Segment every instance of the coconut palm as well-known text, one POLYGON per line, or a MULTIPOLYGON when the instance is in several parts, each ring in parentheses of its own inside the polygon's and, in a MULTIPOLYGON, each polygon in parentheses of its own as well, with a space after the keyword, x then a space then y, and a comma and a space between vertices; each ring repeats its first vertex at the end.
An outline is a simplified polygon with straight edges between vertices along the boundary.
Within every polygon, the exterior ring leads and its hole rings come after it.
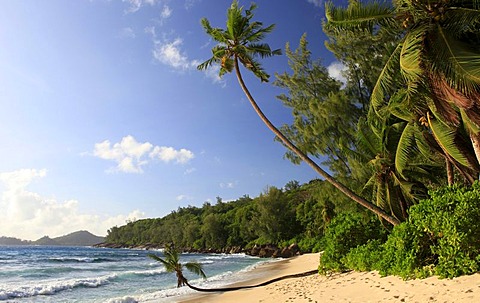
POLYGON ((381 116, 381 110, 391 102, 400 99, 409 105, 410 111, 417 113, 418 122, 428 127, 444 154, 464 167, 471 167, 478 173, 480 158, 480 0, 394 0, 392 4, 373 2, 364 5, 357 0, 352 0, 347 8, 335 7, 332 2, 327 3, 326 8, 327 21, 324 25, 329 31, 350 32, 370 32, 387 31, 395 34, 399 38, 392 45, 387 61, 372 92, 371 105, 377 114, 381 116), (471 144, 458 144, 466 133, 469 137, 471 144), (401 83, 397 82, 399 74, 401 83))
POLYGON ((243 91, 257 114, 266 125, 279 139, 283 144, 309 165, 329 182, 346 195, 356 202, 370 210, 394 225, 400 223, 397 219, 387 213, 379 207, 356 194, 344 185, 335 179, 318 165, 296 146, 280 131, 271 122, 262 111, 246 86, 243 79, 240 69, 240 64, 253 73, 263 82, 268 82, 269 76, 264 70, 256 58, 266 58, 281 54, 280 49, 272 50, 269 45, 261 42, 267 34, 271 32, 274 28, 274 24, 263 28, 263 23, 256 21, 252 21, 253 12, 257 5, 253 4, 246 10, 243 16, 243 7, 238 7, 238 2, 234 0, 227 12, 227 16, 226 29, 212 27, 206 18, 201 19, 201 23, 207 34, 218 44, 212 48, 212 57, 199 65, 198 70, 204 70, 215 64, 220 64, 219 77, 235 70, 238 81, 243 91))
POLYGON ((177 287, 180 287, 186 285, 194 289, 188 282, 183 273, 183 267, 192 272, 206 279, 206 275, 204 272, 201 264, 196 262, 189 262, 184 264, 180 263, 178 251, 172 245, 168 245, 163 252, 165 258, 163 259, 154 254, 148 254, 149 257, 163 264, 167 272, 175 272, 177 277, 177 287))

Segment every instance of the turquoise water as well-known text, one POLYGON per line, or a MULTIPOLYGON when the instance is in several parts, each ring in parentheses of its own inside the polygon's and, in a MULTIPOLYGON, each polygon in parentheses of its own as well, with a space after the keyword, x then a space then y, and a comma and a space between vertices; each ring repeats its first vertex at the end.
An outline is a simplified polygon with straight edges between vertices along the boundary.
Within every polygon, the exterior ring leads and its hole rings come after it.
MULTIPOLYGON (((158 251, 152 251, 79 247, 17 246, 0 246, 0 302, 17 302, 21 303, 32 302, 87 302, 128 303, 149 301, 162 302, 174 302, 179 296, 194 292, 186 287, 176 288, 176 278, 174 273, 167 273, 159 263, 147 257, 147 253, 155 253, 162 257, 162 253, 158 251)), ((182 254, 180 259, 181 263, 196 261, 203 264, 208 280, 201 279, 185 270, 184 274, 191 284, 201 287, 217 287, 245 279, 248 271, 265 261, 241 254, 235 255, 199 254, 182 254)))

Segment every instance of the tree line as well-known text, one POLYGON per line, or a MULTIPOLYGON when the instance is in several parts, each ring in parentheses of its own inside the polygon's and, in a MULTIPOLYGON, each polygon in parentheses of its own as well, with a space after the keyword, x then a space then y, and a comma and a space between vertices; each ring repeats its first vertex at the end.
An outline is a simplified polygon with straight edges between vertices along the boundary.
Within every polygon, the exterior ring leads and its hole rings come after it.
POLYGON ((134 246, 149 244, 161 246, 172 244, 179 248, 203 250, 210 249, 220 250, 226 247, 250 247, 256 244, 269 244, 286 245, 292 243, 299 243, 303 251, 319 250, 322 236, 328 224, 338 211, 347 211, 355 209, 356 205, 346 199, 340 201, 335 198, 335 192, 329 184, 319 180, 314 180, 306 184, 301 185, 296 181, 290 181, 281 189, 274 187, 269 187, 257 197, 253 198, 245 195, 233 201, 224 202, 219 196, 215 204, 206 202, 200 207, 192 206, 182 207, 161 218, 143 219, 129 222, 124 226, 109 228, 106 242, 134 246), (332 204, 336 200, 336 205, 332 204))

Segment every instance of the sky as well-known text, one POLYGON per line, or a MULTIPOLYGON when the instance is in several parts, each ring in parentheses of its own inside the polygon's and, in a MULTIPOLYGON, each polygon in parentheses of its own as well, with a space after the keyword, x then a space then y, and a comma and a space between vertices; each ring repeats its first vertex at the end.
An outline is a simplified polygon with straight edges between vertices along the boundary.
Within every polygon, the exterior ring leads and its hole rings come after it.
MULTIPOLYGON (((83 229, 104 237, 110 227, 124 225, 128 220, 161 217, 180 207, 201 206, 206 202, 215 203, 217 197, 229 202, 245 195, 256 197, 270 186, 281 188, 292 179, 304 183, 318 177, 308 166, 293 164, 284 158, 285 149, 258 118, 238 85, 235 75, 229 74, 219 79, 217 66, 206 72, 197 71, 196 66, 210 57, 213 44, 199 23, 202 17, 208 18, 214 27, 225 27, 226 11, 232 2, 221 0, 82 0, 74 1, 52 0, 17 0, 3 2, 0 17, 0 140, 0 235, 35 240, 45 235, 56 237, 83 229)), ((276 23, 276 29, 264 40, 272 47, 284 49, 287 42, 295 49, 302 34, 306 33, 313 56, 321 59, 335 77, 342 67, 324 47, 325 37, 320 27, 325 14, 321 0, 258 0, 254 20, 262 21, 266 25, 276 23)), ((263 83, 243 70, 245 82, 267 116, 278 126, 292 122, 291 112, 275 97, 284 92, 268 83, 263 83)), ((284 55, 261 60, 272 81, 275 73, 289 72, 288 59, 284 55)), ((251 2, 240 0, 239 4, 248 8, 251 2)))

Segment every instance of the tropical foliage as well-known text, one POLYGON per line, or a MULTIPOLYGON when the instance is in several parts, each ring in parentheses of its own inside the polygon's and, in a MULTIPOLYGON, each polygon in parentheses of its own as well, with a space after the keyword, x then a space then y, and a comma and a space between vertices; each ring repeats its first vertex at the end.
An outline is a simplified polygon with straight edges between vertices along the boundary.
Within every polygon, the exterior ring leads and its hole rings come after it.
POLYGON ((355 33, 377 35, 385 32, 397 39, 392 39, 387 52, 382 55, 387 59, 373 88, 370 98, 372 111, 380 117, 393 115, 411 125, 415 124, 425 129, 434 139, 429 141, 430 147, 440 153, 464 175, 470 183, 478 177, 480 155, 478 142, 480 126, 479 106, 480 86, 480 58, 479 43, 480 7, 477 1, 456 1, 396 0, 393 4, 373 2, 365 4, 352 0, 347 8, 335 7, 332 1, 326 5, 327 21, 324 26, 330 32, 334 32, 338 36, 344 34, 350 36, 355 33))
POLYGON ((395 227, 385 243, 380 245, 378 241, 371 241, 364 245, 352 249, 338 257, 340 264, 346 268, 361 270, 377 270, 383 275, 398 275, 404 278, 425 277, 433 274, 450 278, 462 275, 476 273, 480 268, 480 243, 479 239, 480 229, 478 222, 480 218, 480 185, 477 181, 470 187, 456 185, 440 189, 431 193, 431 198, 425 200, 410 209, 410 215, 407 221, 395 227))
POLYGON ((163 252, 165 257, 161 258, 154 254, 149 254, 148 256, 153 259, 161 263, 165 268, 167 272, 176 273, 177 281, 177 287, 180 287, 186 285, 190 286, 187 279, 183 276, 183 267, 192 272, 206 279, 206 275, 204 272, 201 264, 197 262, 188 262, 184 264, 180 263, 179 252, 171 245, 167 245, 163 252))
POLYGON ((249 9, 245 11, 245 15, 243 15, 243 7, 238 7, 238 2, 234 0, 231 6, 227 11, 227 16, 226 29, 217 28, 213 28, 205 17, 201 22, 207 34, 219 44, 212 48, 212 57, 198 66, 198 70, 203 70, 215 63, 220 64, 219 77, 234 70, 240 85, 255 111, 260 118, 285 146, 303 161, 309 165, 318 173, 343 193, 361 205, 375 213, 388 222, 395 225, 399 223, 398 219, 388 213, 383 209, 368 201, 334 178, 309 157, 302 149, 297 146, 267 118, 260 108, 245 84, 240 69, 240 64, 250 71, 263 82, 268 81, 269 75, 264 71, 259 62, 255 60, 255 57, 265 58, 281 54, 280 50, 271 50, 268 44, 259 43, 265 36, 265 35, 273 30, 274 25, 263 28, 263 23, 256 21, 251 21, 256 4, 252 4, 249 9))
POLYGON ((288 190, 271 187, 257 197, 253 198, 246 196, 241 197, 234 201, 223 202, 219 197, 214 205, 205 202, 202 207, 187 206, 179 209, 162 218, 137 220, 119 227, 113 227, 109 229, 106 242, 134 246, 149 244, 163 246, 172 243, 179 249, 195 249, 204 250, 213 249, 221 251, 228 247, 251 247, 256 244, 276 244, 280 246, 286 246, 292 243, 298 243, 302 251, 317 251, 321 249, 321 239, 328 224, 337 212, 354 211, 356 206, 346 198, 336 199, 335 207, 332 203, 334 195, 329 184, 318 180, 314 180, 307 184, 300 185, 288 190))

